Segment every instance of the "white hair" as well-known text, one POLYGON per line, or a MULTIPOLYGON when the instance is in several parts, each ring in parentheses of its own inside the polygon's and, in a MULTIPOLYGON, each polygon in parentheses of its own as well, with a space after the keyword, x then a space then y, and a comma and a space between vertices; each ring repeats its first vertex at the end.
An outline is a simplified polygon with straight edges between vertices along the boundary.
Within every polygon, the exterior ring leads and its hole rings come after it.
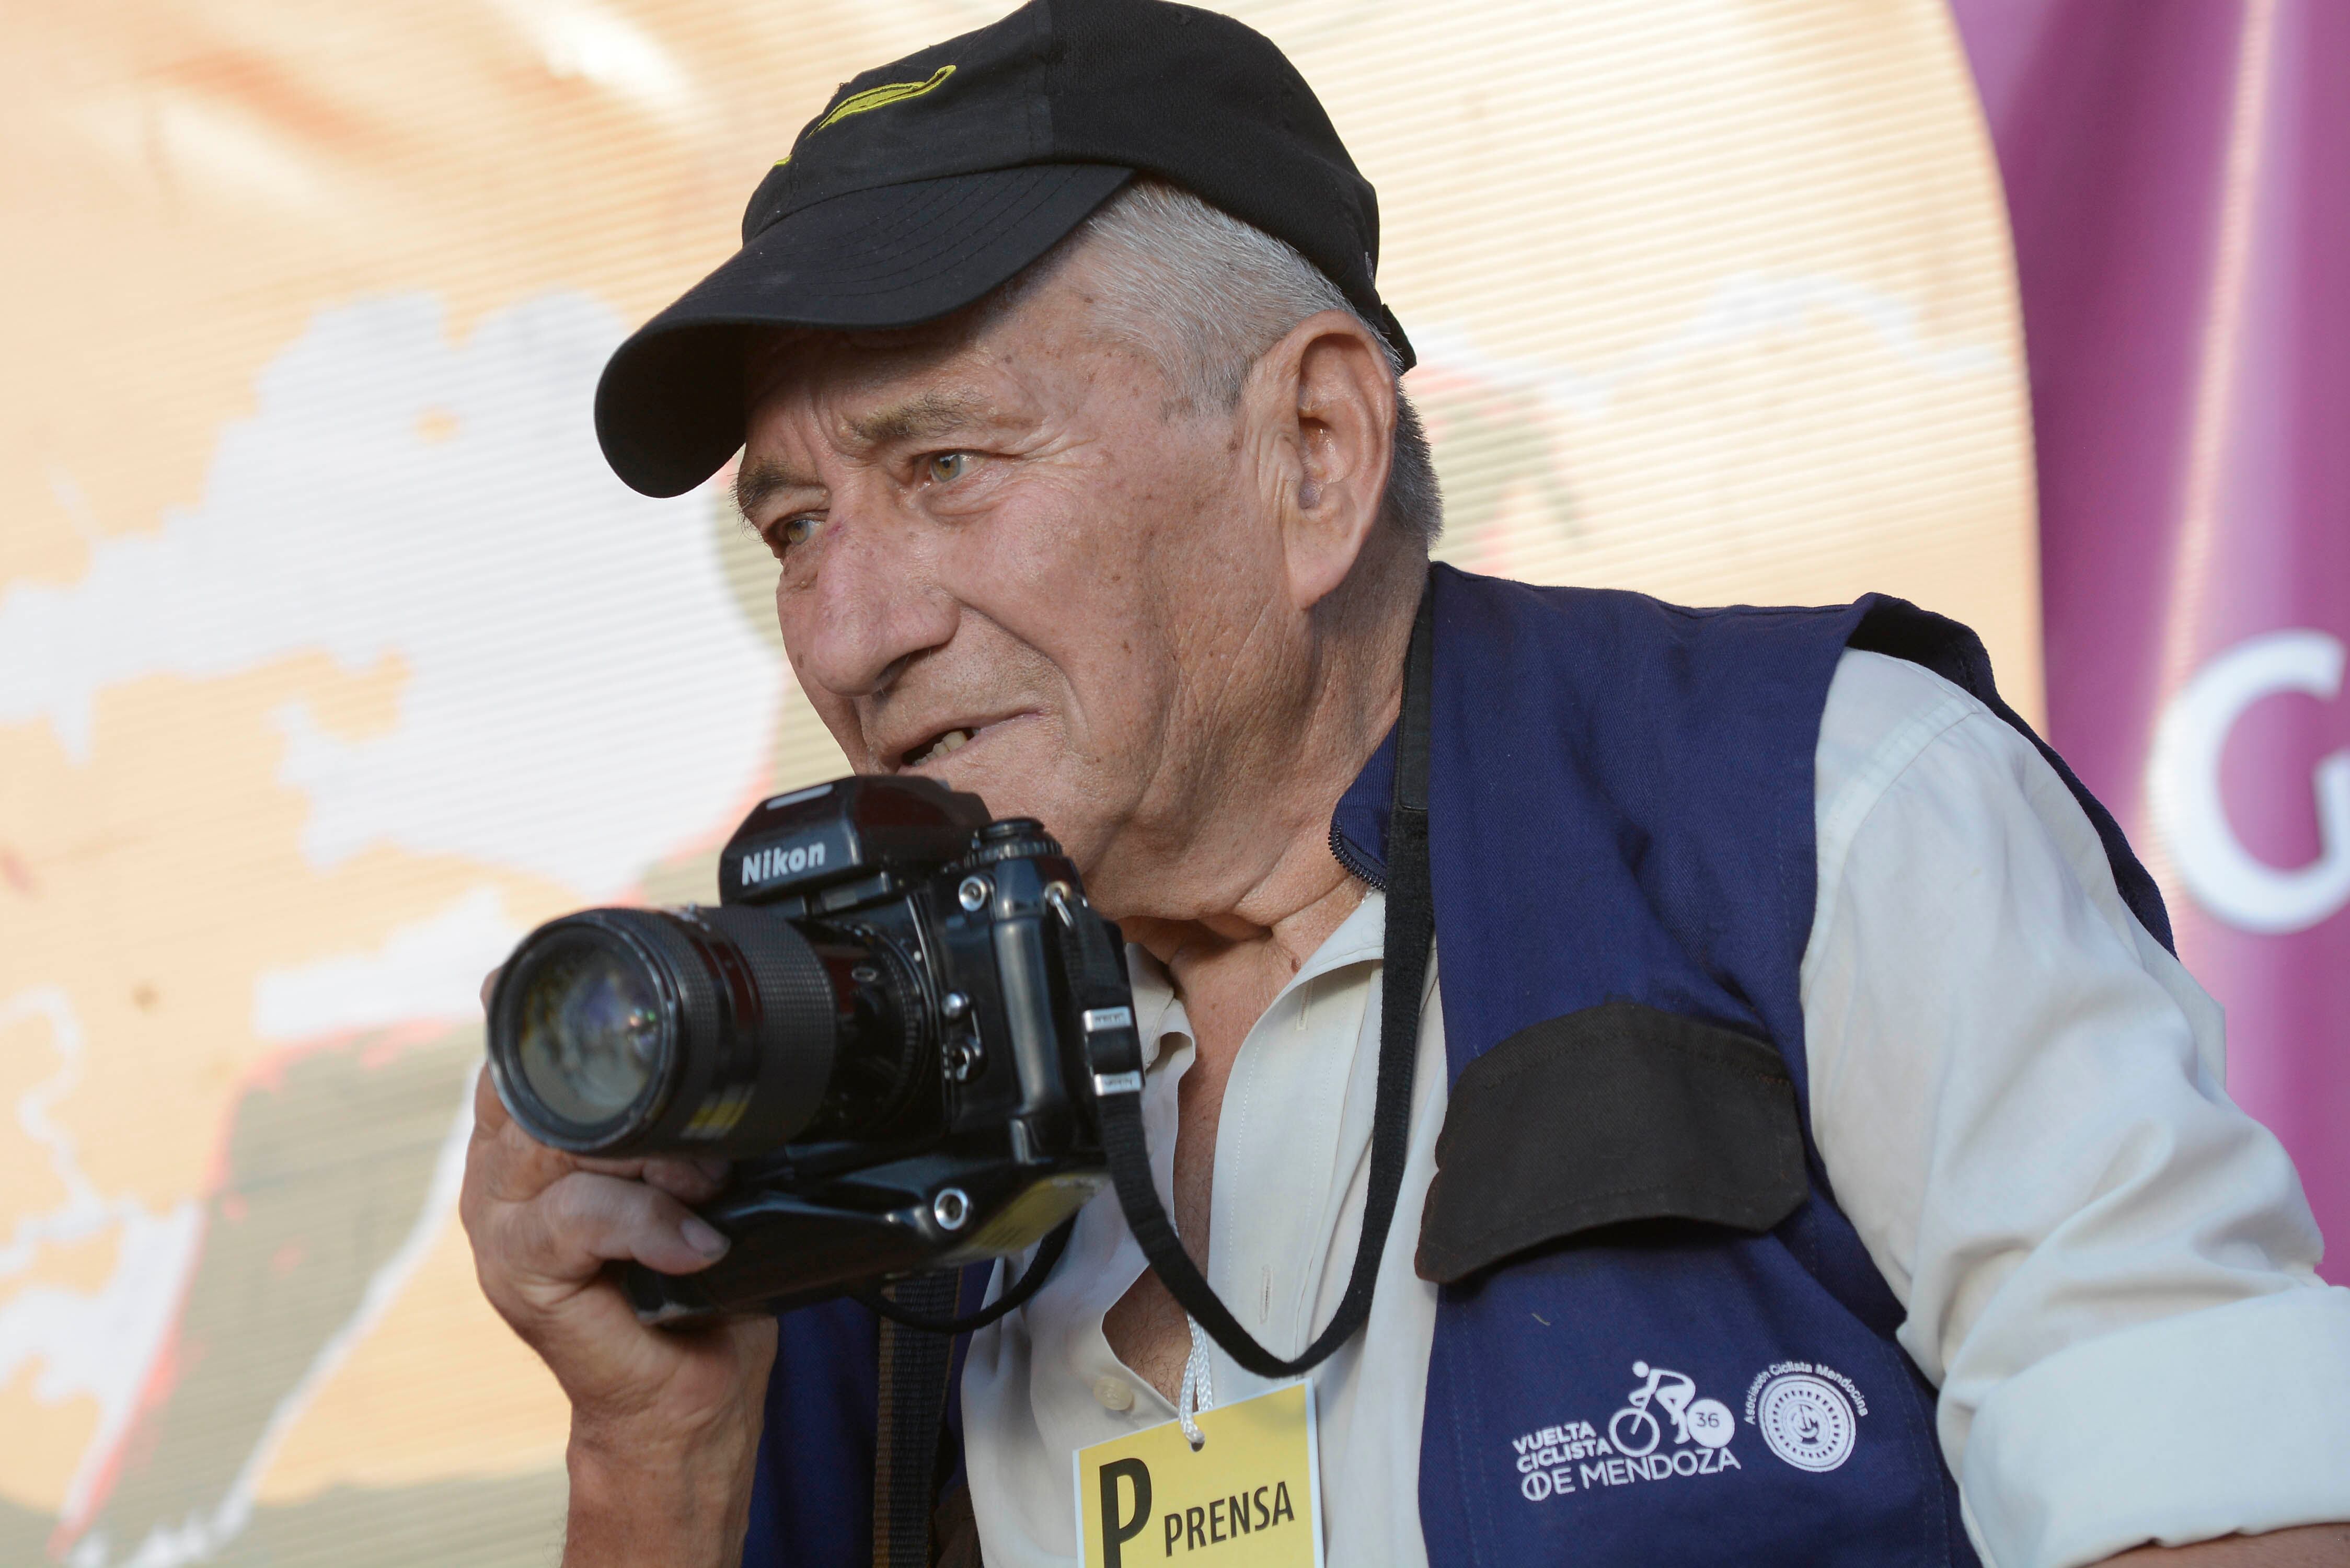
MULTIPOLYGON (((1136 180, 1093 214, 1061 250, 1088 240, 1110 331, 1156 361, 1182 403, 1197 411, 1235 408, 1247 376, 1258 359, 1301 321, 1324 311, 1341 310, 1357 319, 1385 349, 1391 376, 1399 373, 1396 351, 1327 276, 1293 246, 1166 182, 1147 177, 1136 180)), ((1392 458, 1380 515, 1426 547, 1442 529, 1442 504, 1428 442, 1417 411, 1398 385, 1392 458)))

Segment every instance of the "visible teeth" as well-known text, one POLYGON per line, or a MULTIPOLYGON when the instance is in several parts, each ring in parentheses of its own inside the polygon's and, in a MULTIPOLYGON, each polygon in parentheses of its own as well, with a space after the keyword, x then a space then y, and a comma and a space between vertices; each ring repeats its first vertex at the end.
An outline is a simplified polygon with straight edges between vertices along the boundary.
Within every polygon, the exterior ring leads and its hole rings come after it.
POLYGON ((953 753, 972 739, 972 732, 966 729, 956 729, 948 732, 907 765, 919 766, 953 753))

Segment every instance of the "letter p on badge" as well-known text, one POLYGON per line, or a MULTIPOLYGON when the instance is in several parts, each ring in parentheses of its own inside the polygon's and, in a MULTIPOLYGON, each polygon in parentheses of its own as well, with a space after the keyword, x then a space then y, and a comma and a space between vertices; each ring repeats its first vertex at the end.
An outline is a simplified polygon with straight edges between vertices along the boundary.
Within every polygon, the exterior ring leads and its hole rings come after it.
POLYGON ((1200 1414, 1195 1420, 1205 1440, 1196 1452, 1173 1420, 1074 1453, 1079 1558, 1086 1568, 1131 1568, 1195 1558, 1202 1568, 1322 1568, 1317 1449, 1310 1384, 1300 1382, 1200 1414))

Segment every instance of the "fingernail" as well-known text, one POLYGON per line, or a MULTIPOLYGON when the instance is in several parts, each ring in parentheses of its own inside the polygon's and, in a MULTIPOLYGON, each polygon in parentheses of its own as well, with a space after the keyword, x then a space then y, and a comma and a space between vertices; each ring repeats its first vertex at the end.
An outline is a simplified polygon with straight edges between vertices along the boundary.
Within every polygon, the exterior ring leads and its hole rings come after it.
POLYGON ((681 1222, 681 1234, 686 1244, 698 1253, 713 1261, 723 1256, 731 1245, 727 1238, 700 1218, 690 1215, 681 1222))

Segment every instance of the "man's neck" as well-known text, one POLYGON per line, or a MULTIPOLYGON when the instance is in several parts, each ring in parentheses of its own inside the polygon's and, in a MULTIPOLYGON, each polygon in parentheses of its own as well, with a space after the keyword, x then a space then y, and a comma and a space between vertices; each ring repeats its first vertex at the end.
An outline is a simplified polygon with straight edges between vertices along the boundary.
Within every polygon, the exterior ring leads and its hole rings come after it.
POLYGON ((1284 911, 1262 923, 1236 914, 1207 919, 1176 921, 1131 917, 1124 924, 1125 933, 1165 965, 1179 992, 1195 997, 1210 985, 1229 985, 1255 1004, 1248 1012, 1252 1023, 1295 972, 1359 905, 1365 888, 1330 857, 1325 841, 1318 835, 1308 847, 1319 852, 1327 872, 1319 867, 1309 890, 1285 890, 1280 899, 1284 911))
POLYGON ((1212 814, 1212 839, 1203 826, 1168 848, 1168 864, 1150 883, 1157 892, 1119 915, 1127 934, 1166 965, 1179 990, 1194 1002, 1212 988, 1253 1019, 1362 900, 1365 886, 1340 866, 1328 846, 1329 823, 1336 804, 1394 723, 1401 701, 1401 668, 1417 596, 1390 586, 1380 607, 1353 606, 1316 654, 1302 718, 1271 737, 1251 765, 1235 771, 1212 814))

